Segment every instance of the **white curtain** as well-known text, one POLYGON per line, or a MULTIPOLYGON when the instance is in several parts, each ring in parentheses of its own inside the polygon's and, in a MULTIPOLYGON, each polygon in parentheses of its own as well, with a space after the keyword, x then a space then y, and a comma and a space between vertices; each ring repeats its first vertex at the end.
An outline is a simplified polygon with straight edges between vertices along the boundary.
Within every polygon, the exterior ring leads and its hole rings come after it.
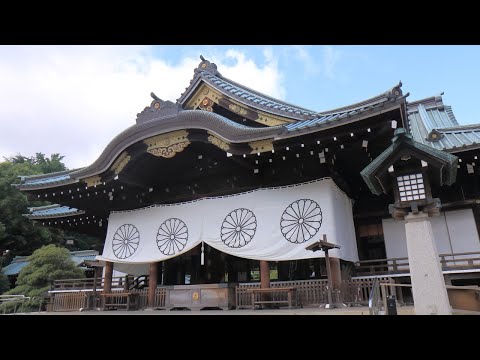
POLYGON ((110 213, 106 239, 102 256, 96 257, 101 260, 134 264, 162 261, 185 253, 203 241, 220 251, 243 258, 274 261, 304 259, 325 256, 322 251, 313 252, 305 250, 308 245, 321 239, 324 233, 328 236, 326 241, 340 245, 340 249, 330 250, 329 255, 351 261, 358 260, 353 222, 351 200, 336 185, 330 177, 306 183, 272 188, 264 188, 228 196, 205 198, 190 202, 167 205, 158 205, 141 209, 110 213))

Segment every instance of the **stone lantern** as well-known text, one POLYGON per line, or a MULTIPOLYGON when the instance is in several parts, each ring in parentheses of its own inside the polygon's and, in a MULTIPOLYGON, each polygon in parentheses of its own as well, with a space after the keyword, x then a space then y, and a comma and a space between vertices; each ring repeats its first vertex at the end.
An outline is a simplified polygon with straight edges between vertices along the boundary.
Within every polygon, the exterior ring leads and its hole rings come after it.
POLYGON ((390 146, 361 171, 361 175, 373 194, 379 195, 393 191, 395 202, 389 205, 389 211, 393 218, 405 221, 407 247, 412 285, 412 289, 416 314, 452 314, 430 222, 428 217, 439 215, 441 207, 440 199, 432 197, 431 184, 439 186, 446 185, 452 185, 456 179, 458 160, 456 156, 415 141, 403 128, 398 128, 390 146))

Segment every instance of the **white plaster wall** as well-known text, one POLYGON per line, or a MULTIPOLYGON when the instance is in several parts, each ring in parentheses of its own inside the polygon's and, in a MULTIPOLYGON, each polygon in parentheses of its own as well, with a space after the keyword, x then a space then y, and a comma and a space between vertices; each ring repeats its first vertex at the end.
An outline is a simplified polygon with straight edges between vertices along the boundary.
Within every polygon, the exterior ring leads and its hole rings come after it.
POLYGON ((405 221, 397 221, 392 218, 388 219, 383 219, 382 221, 386 251, 387 258, 391 258, 406 257, 407 255, 406 235, 405 228, 405 221))
POLYGON ((464 209, 445 213, 447 218, 448 228, 452 242, 453 253, 463 252, 480 251, 480 243, 472 210, 470 209, 464 209))
POLYGON ((436 246, 438 254, 452 253, 449 234, 447 229, 447 225, 445 219, 445 213, 441 213, 438 217, 428 217, 431 223, 436 246))
MULTIPOLYGON (((439 217, 433 217, 429 218, 431 223, 436 246, 439 254, 448 253, 480 251, 480 242, 475 223, 472 210, 470 209, 464 209, 440 213, 439 217)), ((407 257, 407 253, 405 227, 405 221, 397 221, 393 219, 382 219, 387 258, 407 257)))

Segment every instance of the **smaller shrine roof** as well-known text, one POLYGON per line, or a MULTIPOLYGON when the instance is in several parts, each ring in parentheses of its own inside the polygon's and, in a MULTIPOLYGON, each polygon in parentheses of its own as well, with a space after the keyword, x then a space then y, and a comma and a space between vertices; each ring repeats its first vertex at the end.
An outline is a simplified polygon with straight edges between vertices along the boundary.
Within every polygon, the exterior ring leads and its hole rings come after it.
POLYGON ((384 182, 385 176, 381 173, 387 171, 386 169, 395 162, 402 153, 402 150, 407 149, 407 153, 413 153, 418 156, 427 158, 433 161, 432 166, 439 168, 438 175, 439 185, 450 185, 454 183, 456 179, 458 161, 457 157, 447 152, 439 150, 413 140, 411 135, 407 134, 406 130, 402 128, 395 129, 395 135, 390 146, 386 149, 367 166, 361 172, 361 176, 373 194, 378 195, 386 191, 387 187, 384 182))
POLYGON ((74 208, 71 208, 67 206, 62 206, 58 204, 51 205, 39 207, 35 207, 29 208, 30 212, 29 214, 24 214, 24 216, 30 219, 46 219, 53 218, 66 217, 76 215, 80 215, 85 213, 85 211, 74 208))
POLYGON ((27 256, 16 256, 10 264, 6 266, 2 269, 3 274, 8 276, 17 275, 29 262, 26 260, 27 256))
POLYGON ((444 105, 441 95, 439 95, 412 102, 407 104, 410 131, 414 140, 423 144, 439 150, 445 150, 451 152, 465 150, 469 148, 473 148, 480 147, 480 124, 466 125, 459 125, 450 106, 444 105))
MULTIPOLYGON (((5 266, 2 270, 3 274, 9 276, 18 275, 21 270, 30 263, 27 260, 28 256, 16 256, 9 265, 5 266)), ((100 253, 95 250, 82 250, 80 251, 71 251, 70 254, 72 260, 77 266, 82 265, 86 261, 96 261, 96 256, 100 253)))
POLYGON ((21 176, 20 179, 21 180, 20 184, 14 184, 17 188, 24 189, 33 189, 39 187, 43 187, 47 185, 50 187, 57 186, 65 185, 69 183, 73 183, 77 181, 70 174, 80 169, 69 170, 47 174, 28 176, 21 176))

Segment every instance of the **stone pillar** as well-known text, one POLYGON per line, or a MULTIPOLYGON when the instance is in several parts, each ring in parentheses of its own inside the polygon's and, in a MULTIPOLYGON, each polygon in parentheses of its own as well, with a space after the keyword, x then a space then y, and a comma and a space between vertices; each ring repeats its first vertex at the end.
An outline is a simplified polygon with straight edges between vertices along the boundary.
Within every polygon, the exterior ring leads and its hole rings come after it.
POLYGON ((260 260, 260 272, 261 288, 269 288, 270 286, 270 274, 269 265, 268 261, 260 260))
POLYGON ((104 286, 104 293, 111 293, 112 284, 113 268, 113 262, 106 261, 105 267, 104 286))
POLYGON ((428 315, 432 314, 445 315, 451 315, 452 313, 438 254, 434 240, 431 224, 426 213, 420 212, 416 215, 410 212, 405 218, 406 237, 413 296, 415 307, 415 313, 418 315, 428 315))
POLYGON ((330 266, 330 273, 332 284, 333 289, 340 289, 341 283, 341 273, 340 258, 331 257, 329 258, 330 266))
POLYGON ((148 307, 150 308, 154 308, 155 298, 155 293, 157 286, 157 278, 158 264, 159 263, 155 262, 154 263, 150 263, 149 274, 148 296, 148 307))

